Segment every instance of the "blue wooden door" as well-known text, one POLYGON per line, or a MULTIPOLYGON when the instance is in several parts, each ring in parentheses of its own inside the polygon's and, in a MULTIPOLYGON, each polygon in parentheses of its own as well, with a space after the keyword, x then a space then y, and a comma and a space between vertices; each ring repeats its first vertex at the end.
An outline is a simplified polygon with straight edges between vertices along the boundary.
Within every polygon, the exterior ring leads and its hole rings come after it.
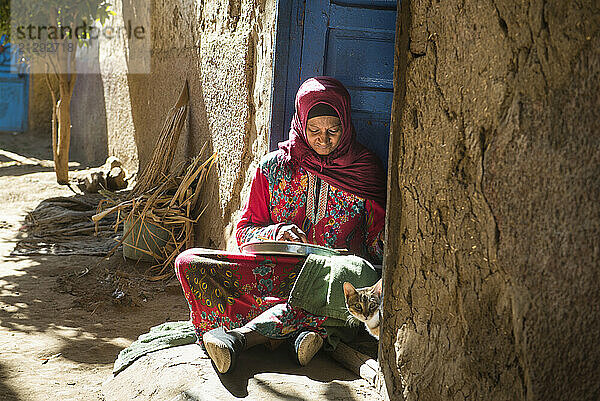
POLYGON ((7 40, 4 34, 0 40, 0 131, 17 132, 23 132, 27 130, 28 114, 29 77, 26 65, 19 62, 19 52, 13 50, 7 40))
POLYGON ((297 88, 305 79, 319 75, 328 75, 340 80, 348 89, 351 95, 353 120, 358 140, 378 155, 387 167, 390 121, 393 92, 393 76, 396 6, 396 0, 350 0, 342 1, 320 0, 293 1, 290 6, 280 7, 279 13, 275 71, 274 108, 271 143, 287 138, 287 131, 294 112, 294 98, 297 88), (281 58, 287 58, 287 66, 282 63, 281 58), (289 27, 282 26, 288 21, 289 27), (282 72, 285 68, 285 80, 282 72))

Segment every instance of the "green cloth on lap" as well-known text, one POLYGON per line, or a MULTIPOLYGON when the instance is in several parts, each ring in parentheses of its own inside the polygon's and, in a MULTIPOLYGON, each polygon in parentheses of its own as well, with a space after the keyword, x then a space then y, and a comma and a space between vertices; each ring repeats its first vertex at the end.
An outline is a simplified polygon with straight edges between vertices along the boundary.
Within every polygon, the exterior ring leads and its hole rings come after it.
POLYGON ((369 262, 357 256, 352 255, 344 256, 327 256, 309 255, 304 263, 291 291, 288 302, 291 306, 301 308, 315 315, 327 316, 329 325, 341 326, 345 325, 348 314, 345 304, 345 299, 343 289, 343 283, 347 281, 359 288, 373 285, 379 278, 378 274, 369 262))
POLYGON ((123 349, 119 354, 113 368, 113 374, 116 375, 140 357, 152 352, 167 348, 195 343, 197 339, 194 327, 190 321, 179 321, 175 322, 167 322, 151 328, 149 332, 142 335, 127 348, 123 349))
POLYGON ((356 335, 357 329, 353 327, 348 327, 346 322, 349 315, 346 308, 343 287, 344 282, 349 282, 357 288, 370 286, 377 282, 379 275, 369 262, 357 256, 352 255, 344 256, 327 256, 309 255, 306 260, 293 286, 288 302, 291 306, 301 308, 315 315, 329 317, 324 325, 328 332, 328 341, 334 349, 341 340, 348 342, 356 335))

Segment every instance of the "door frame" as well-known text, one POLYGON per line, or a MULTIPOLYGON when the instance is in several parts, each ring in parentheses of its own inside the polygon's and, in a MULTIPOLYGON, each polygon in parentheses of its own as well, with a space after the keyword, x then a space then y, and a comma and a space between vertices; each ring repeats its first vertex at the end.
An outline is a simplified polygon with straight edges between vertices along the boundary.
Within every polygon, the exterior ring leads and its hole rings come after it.
POLYGON ((271 107, 271 117, 269 141, 269 150, 277 150, 277 144, 288 138, 289 126, 290 122, 286 120, 286 106, 293 104, 296 92, 300 84, 300 68, 302 60, 302 49, 304 26, 305 0, 277 0, 275 49, 274 53, 271 107), (291 23, 296 19, 297 23, 291 23))
MULTIPOLYGON (((273 59, 271 98, 271 118, 270 123, 269 146, 270 151, 276 150, 278 143, 287 140, 290 127, 290 118, 294 112, 285 108, 294 108, 295 95, 302 81, 302 66, 304 50, 304 25, 307 14, 316 14, 318 19, 320 12, 314 7, 316 3, 328 2, 328 0, 309 0, 313 7, 309 7, 307 0, 276 0, 275 45, 273 59)), ((374 5, 369 8, 379 9, 383 6, 375 1, 374 5)), ((314 64, 317 60, 308 59, 304 60, 314 64)), ((383 164, 387 165, 388 160, 382 160, 383 164)), ((341 4, 347 6, 352 6, 341 1, 341 4)), ((400 1, 397 1, 397 10, 400 6, 400 1)), ((321 28, 315 27, 315 31, 321 28)))

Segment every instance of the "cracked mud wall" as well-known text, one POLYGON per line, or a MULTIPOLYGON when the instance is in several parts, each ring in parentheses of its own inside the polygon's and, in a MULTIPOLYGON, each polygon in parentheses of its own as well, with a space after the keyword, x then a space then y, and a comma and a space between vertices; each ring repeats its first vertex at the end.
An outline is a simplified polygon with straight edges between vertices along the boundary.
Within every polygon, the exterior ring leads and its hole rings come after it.
MULTIPOLYGON (((268 128, 270 124, 270 110, 276 5, 274 0, 216 0, 212 1, 192 0, 154 0, 151 5, 152 57, 150 74, 103 74, 104 100, 106 104, 106 114, 109 154, 124 154, 130 169, 142 168, 150 161, 154 145, 168 110, 174 104, 186 78, 190 86, 190 111, 187 124, 180 138, 176 162, 197 155, 204 144, 208 142, 208 152, 219 152, 219 163, 209 180, 203 195, 209 205, 198 226, 197 245, 202 246, 235 248, 233 234, 238 210, 247 195, 246 190, 252 177, 251 173, 261 156, 268 152, 268 128)), ((122 1, 124 19, 135 10, 135 1, 122 1)), ((117 62, 104 55, 100 64, 117 62)))
POLYGON ((384 328, 380 348, 388 393, 392 399, 421 400, 595 400, 600 396, 600 350, 595 341, 600 330, 600 289, 598 267, 600 252, 600 35, 600 10, 597 2, 452 0, 448 1, 403 0, 399 14, 389 180, 389 206, 385 276, 384 328))
POLYGON ((235 225, 239 218, 240 205, 246 201, 252 177, 259 160, 268 150, 271 102, 272 73, 276 14, 276 2, 271 0, 249 1, 230 0, 218 2, 206 2, 203 7, 202 32, 200 47, 202 65, 199 71, 202 85, 202 92, 206 110, 206 122, 214 150, 219 152, 218 183, 213 186, 209 199, 215 199, 213 210, 200 224, 200 240, 226 249, 238 249, 235 240, 235 225), (207 225, 216 220, 219 224, 207 225))

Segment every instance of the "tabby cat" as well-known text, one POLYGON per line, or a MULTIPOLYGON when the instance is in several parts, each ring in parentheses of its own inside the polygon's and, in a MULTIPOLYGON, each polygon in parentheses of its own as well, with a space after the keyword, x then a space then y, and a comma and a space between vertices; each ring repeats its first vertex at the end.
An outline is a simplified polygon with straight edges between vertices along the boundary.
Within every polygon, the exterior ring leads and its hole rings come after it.
POLYGON ((383 298, 382 293, 382 281, 381 279, 372 286, 356 289, 351 283, 347 282, 343 284, 346 306, 351 316, 364 323, 369 333, 374 337, 379 339, 380 324, 381 316, 381 307, 383 298))

